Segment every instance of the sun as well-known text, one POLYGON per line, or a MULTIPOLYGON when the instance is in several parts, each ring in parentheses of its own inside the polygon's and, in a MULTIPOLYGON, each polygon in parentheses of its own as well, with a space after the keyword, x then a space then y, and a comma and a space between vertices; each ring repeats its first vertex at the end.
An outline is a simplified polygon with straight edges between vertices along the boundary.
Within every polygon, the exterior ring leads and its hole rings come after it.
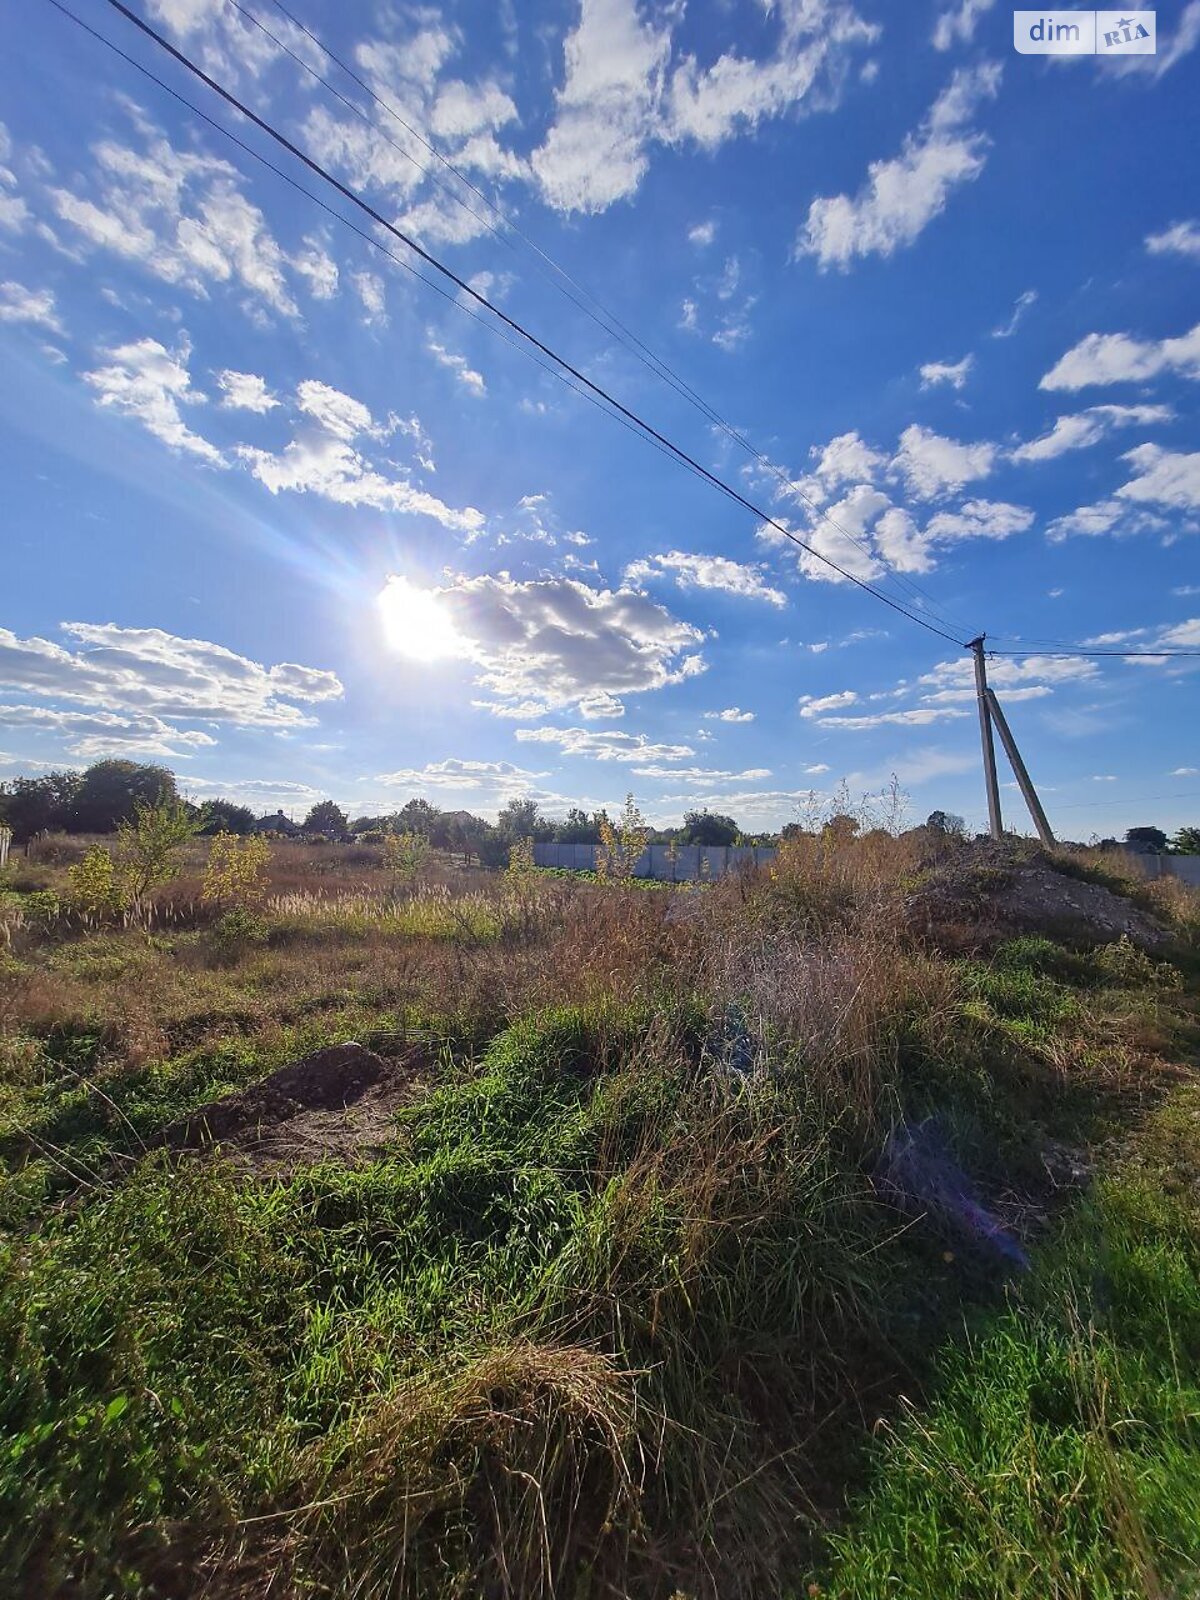
POLYGON ((385 637, 389 646, 398 653, 417 660, 427 662, 467 654, 467 642, 459 632, 436 591, 422 590, 402 575, 391 575, 377 598, 385 637))

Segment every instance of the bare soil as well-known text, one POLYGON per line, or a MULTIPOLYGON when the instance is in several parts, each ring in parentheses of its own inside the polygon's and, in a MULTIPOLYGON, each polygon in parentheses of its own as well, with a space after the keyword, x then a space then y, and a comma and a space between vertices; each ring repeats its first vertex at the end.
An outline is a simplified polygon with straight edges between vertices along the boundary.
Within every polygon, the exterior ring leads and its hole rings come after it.
POLYGON ((426 1056, 419 1046, 398 1060, 386 1059, 352 1041, 315 1052, 278 1070, 248 1088, 211 1103, 165 1129, 161 1141, 174 1150, 197 1150, 219 1147, 222 1154, 257 1169, 290 1168, 329 1159, 348 1161, 368 1159, 382 1150, 394 1135, 394 1113, 417 1096, 425 1083, 426 1056))

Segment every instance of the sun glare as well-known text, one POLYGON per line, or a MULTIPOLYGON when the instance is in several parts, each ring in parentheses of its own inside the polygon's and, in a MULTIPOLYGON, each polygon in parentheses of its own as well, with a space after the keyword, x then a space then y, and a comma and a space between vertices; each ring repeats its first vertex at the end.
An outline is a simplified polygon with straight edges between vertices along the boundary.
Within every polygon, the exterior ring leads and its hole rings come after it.
POLYGON ((436 592, 420 589, 403 576, 391 575, 378 598, 385 639, 394 651, 414 659, 427 662, 466 654, 466 642, 458 631, 436 592))

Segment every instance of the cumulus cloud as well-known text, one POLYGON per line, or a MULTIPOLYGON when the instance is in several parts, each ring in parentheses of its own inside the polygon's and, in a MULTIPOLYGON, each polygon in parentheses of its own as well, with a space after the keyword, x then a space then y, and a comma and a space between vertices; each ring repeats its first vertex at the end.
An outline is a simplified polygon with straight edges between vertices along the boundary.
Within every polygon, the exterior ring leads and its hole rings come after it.
POLYGON ((217 382, 223 393, 220 404, 224 408, 245 410, 257 414, 263 414, 278 406, 280 402, 268 389, 265 379, 260 376, 227 369, 217 374, 217 382))
POLYGON ((99 404, 131 416, 166 445, 214 466, 225 465, 221 452, 208 440, 190 429, 183 420, 179 407, 204 402, 205 396, 193 389, 187 364, 191 349, 184 338, 173 353, 157 340, 144 338, 103 352, 109 363, 83 375, 85 381, 97 392, 99 404))
POLYGON ((780 590, 768 584, 761 568, 717 556, 672 551, 637 560, 626 567, 624 576, 629 583, 640 586, 660 578, 672 579, 681 589, 702 589, 718 591, 745 598, 761 600, 778 607, 787 606, 787 596, 780 590))
POLYGON ((475 665, 475 681, 497 708, 524 708, 529 717, 572 705, 592 719, 620 714, 616 707, 624 695, 655 690, 683 681, 705 670, 698 648, 704 631, 680 620, 642 593, 626 588, 611 590, 565 576, 522 581, 501 573, 457 577, 431 593, 434 603, 458 642, 460 654, 475 665))
POLYGON ((776 36, 772 53, 758 58, 728 50, 706 64, 685 51, 674 58, 673 30, 682 22, 682 8, 667 10, 651 20, 640 16, 634 0, 581 0, 578 23, 564 42, 564 81, 556 96, 554 121, 530 164, 544 200, 559 210, 596 212, 632 195, 641 183, 655 146, 688 143, 710 150, 818 97, 823 107, 835 104, 848 53, 876 38, 879 31, 839 0, 809 0, 777 7, 770 20, 776 36))
POLYGON ((32 290, 10 279, 0 284, 0 321, 12 323, 25 323, 60 335, 64 330, 57 313, 54 293, 48 289, 32 290))
POLYGON ((913 423, 900 436, 899 448, 891 466, 904 477, 910 493, 921 499, 935 498, 950 490, 958 489, 968 482, 989 475, 997 455, 997 445, 984 441, 967 445, 913 423))
MULTIPOLYGON (((209 641, 179 637, 158 629, 67 621, 60 626, 68 645, 35 636, 23 639, 6 629, 0 629, 0 686, 46 699, 84 703, 96 711, 139 714, 126 730, 128 734, 193 745, 209 742, 208 737, 197 738, 144 719, 181 719, 287 731, 312 726, 315 720, 307 706, 340 698, 344 690, 335 673, 292 663, 267 666, 209 641)), ((93 737, 124 737, 114 724, 86 731, 93 737)))
POLYGON ((730 723, 747 723, 755 720, 757 713, 742 710, 736 706, 717 711, 708 711, 703 713, 703 719, 708 720, 715 720, 730 723))
POLYGON ((1144 444, 1124 454, 1123 459, 1136 469, 1136 476, 1116 490, 1119 499, 1143 502, 1185 511, 1200 511, 1200 452, 1185 453, 1169 451, 1153 444, 1144 444))
POLYGON ((940 362, 931 362, 923 364, 920 368, 921 384, 922 390, 946 384, 958 391, 964 388, 974 360, 973 355, 969 354, 956 363, 940 362))
POLYGON ((400 431, 414 440, 420 464, 429 467, 428 443, 416 417, 406 422, 393 416, 378 424, 366 404, 319 380, 303 380, 296 388, 296 407, 306 426, 278 453, 247 445, 237 445, 236 455, 272 494, 287 492, 316 494, 336 504, 427 516, 453 531, 475 536, 484 526, 484 515, 474 507, 455 508, 411 482, 407 475, 381 472, 359 446, 360 439, 379 440, 400 431))
POLYGON ((689 745, 652 742, 644 733, 636 735, 611 731, 595 732, 579 728, 540 727, 515 729, 515 737, 519 742, 557 745, 565 756, 608 762, 630 763, 656 761, 678 761, 694 755, 696 751, 689 745))
POLYGON ((21 729, 27 732, 49 734, 62 741, 70 754, 89 761, 112 755, 141 757, 149 759, 187 759, 199 748, 216 745, 217 741, 211 735, 199 730, 184 730, 158 717, 146 713, 127 716, 105 711, 89 712, 0 703, 0 727, 21 729))
POLYGON ((1173 408, 1163 405, 1099 405, 1077 414, 1058 417, 1051 431, 1014 449, 1011 458, 1017 461, 1036 461, 1052 459, 1071 450, 1088 447, 1098 442, 1115 429, 1133 426, 1148 426, 1171 421, 1174 416, 1173 408))
POLYGON ((1140 340, 1127 333, 1087 335, 1061 358, 1040 380, 1040 388, 1048 390, 1077 390, 1085 387, 1127 382, 1145 382, 1170 372, 1192 379, 1200 379, 1200 323, 1185 335, 1159 340, 1140 340))
POLYGON ((821 697, 803 696, 799 702, 801 716, 807 719, 824 716, 830 712, 856 704, 859 698, 858 692, 851 690, 844 690, 821 697))
POLYGON ((821 197, 813 201, 795 247, 796 256, 813 255, 823 270, 833 265, 846 270, 856 258, 876 254, 888 257, 901 247, 912 244, 929 223, 944 210, 953 190, 979 176, 985 164, 988 139, 969 125, 980 105, 997 94, 1002 70, 998 63, 986 63, 956 72, 917 131, 907 137, 900 156, 871 163, 867 181, 856 196, 821 197))
POLYGON ((546 773, 526 770, 511 763, 450 758, 418 768, 404 768, 376 775, 372 781, 388 787, 398 787, 419 792, 428 788, 443 788, 455 790, 485 790, 503 796, 527 794, 546 773))
POLYGON ((154 276, 206 298, 215 286, 224 285, 247 293, 263 307, 291 318, 299 312, 288 278, 293 265, 269 229, 262 212, 245 197, 236 168, 216 157, 175 149, 162 134, 138 118, 144 141, 142 148, 108 139, 94 146, 95 171, 87 189, 50 188, 50 199, 57 216, 75 231, 83 245, 134 262, 154 276))
POLYGON ((1145 241, 1146 250, 1151 254, 1159 255, 1164 254, 1181 255, 1189 259, 1200 261, 1200 225, 1194 219, 1173 224, 1160 233, 1148 235, 1145 241))

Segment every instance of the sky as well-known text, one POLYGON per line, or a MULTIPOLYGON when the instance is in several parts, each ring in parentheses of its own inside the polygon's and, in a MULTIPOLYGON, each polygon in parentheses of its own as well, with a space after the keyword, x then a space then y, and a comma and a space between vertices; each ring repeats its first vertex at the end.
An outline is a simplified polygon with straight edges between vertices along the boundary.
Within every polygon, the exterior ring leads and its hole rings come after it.
MULTIPOLYGON (((653 446, 218 98, 103 0, 69 0, 84 22, 162 80, 156 84, 47 2, 36 0, 0 60, 0 466, 0 779, 117 756, 169 764, 185 792, 297 815, 328 795, 354 815, 395 810, 413 795, 491 816, 512 796, 535 796, 548 816, 635 798, 656 824, 706 806, 756 830, 779 827, 846 784, 854 796, 900 779, 916 821, 936 807, 985 825, 969 638, 985 631, 999 649, 1200 647, 1200 81, 1200 0, 1158 8, 1156 54, 1114 59, 1018 55, 1010 12, 990 0, 532 0, 412 6, 386 0, 130 0, 132 9, 461 279, 752 503, 749 510, 653 446)), ((1200 821, 1200 662, 1041 655, 995 657, 989 672, 1058 834, 1079 838, 1200 821)), ((1006 768, 1005 821, 1030 828, 1006 768)))

